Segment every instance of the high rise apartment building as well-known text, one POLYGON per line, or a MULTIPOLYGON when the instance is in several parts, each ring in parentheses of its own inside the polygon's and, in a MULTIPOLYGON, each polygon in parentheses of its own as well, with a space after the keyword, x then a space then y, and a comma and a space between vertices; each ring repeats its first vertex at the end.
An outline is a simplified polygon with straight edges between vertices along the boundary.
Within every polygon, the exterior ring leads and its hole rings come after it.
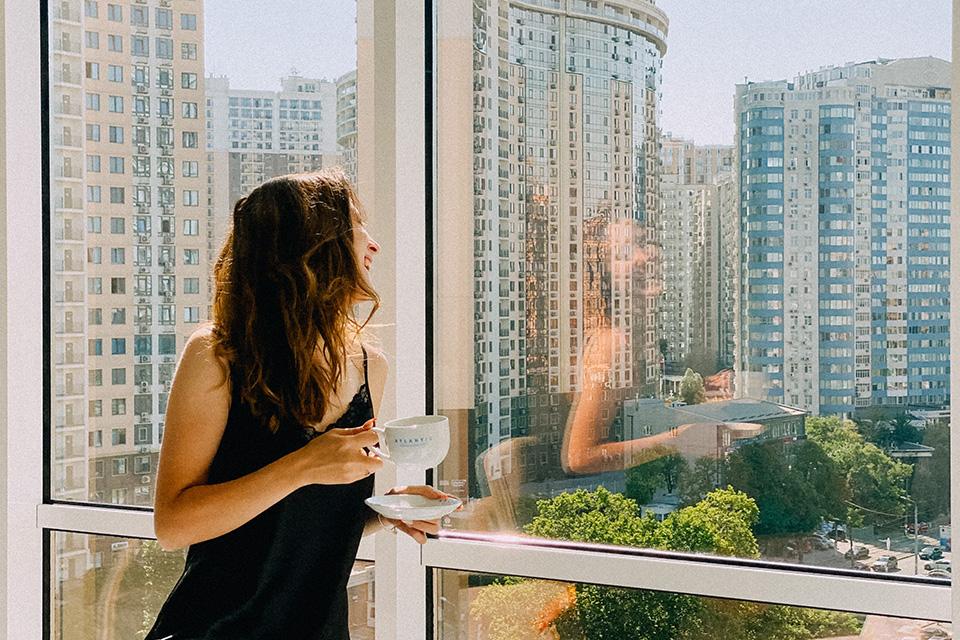
POLYGON ((216 222, 217 237, 222 237, 233 204, 265 180, 279 175, 309 171, 340 164, 337 127, 337 84, 332 81, 291 75, 282 78, 280 91, 240 89, 231 89, 229 78, 212 76, 206 78, 206 113, 209 124, 206 138, 207 160, 213 175, 208 205, 216 222))
POLYGON ((737 394, 771 400, 823 414, 848 414, 859 408, 878 405, 940 406, 948 401, 950 84, 949 63, 932 57, 855 63, 802 74, 791 80, 737 85, 736 106, 741 259, 737 311, 737 394))
MULTIPOLYGON (((65 0, 48 2, 49 30, 50 250, 52 261, 52 419, 51 490, 53 498, 145 506, 153 505, 153 485, 167 399, 178 351, 208 312, 208 223, 200 198, 206 179, 202 142, 205 121, 203 109, 203 3, 199 0, 150 0, 123 2, 65 0)), ((79 536, 59 536, 55 568, 63 579, 80 575, 91 565, 98 567, 110 550, 79 536)))
MULTIPOLYGON (((660 367, 655 325, 661 274, 658 250, 658 99, 667 25, 666 15, 649 1, 541 0, 537 1, 481 0, 474 2, 473 74, 474 292, 474 415, 471 426, 471 460, 482 454, 493 479, 519 465, 530 480, 558 473, 562 431, 572 394, 582 389, 584 349, 596 332, 609 329, 622 336, 605 356, 610 394, 626 397, 654 390, 660 367), (517 460, 495 446, 513 436, 531 436, 517 460)), ((612 415, 608 428, 617 429, 612 415)))
POLYGON ((724 219, 737 215, 730 196, 733 177, 733 148, 729 146, 696 146, 693 142, 667 137, 662 139, 660 186, 661 196, 660 233, 663 261, 663 291, 660 303, 659 331, 666 371, 680 374, 687 365, 705 374, 713 373, 722 364, 721 347, 725 333, 721 325, 726 320, 732 321, 732 306, 725 306, 722 290, 726 252, 722 250, 724 219))

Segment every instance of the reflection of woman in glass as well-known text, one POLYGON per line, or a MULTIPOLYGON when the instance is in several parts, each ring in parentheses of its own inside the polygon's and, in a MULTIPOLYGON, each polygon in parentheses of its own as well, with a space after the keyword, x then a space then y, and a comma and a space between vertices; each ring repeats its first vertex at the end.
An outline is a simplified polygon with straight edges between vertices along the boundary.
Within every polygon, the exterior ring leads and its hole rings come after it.
MULTIPOLYGON (((645 269, 649 261, 658 259, 652 248, 639 245, 637 230, 631 220, 610 220, 607 212, 602 211, 585 223, 581 287, 583 327, 578 376, 578 389, 572 396, 572 403, 563 434, 559 465, 569 477, 624 470, 667 455, 679 454, 688 459, 720 456, 721 444, 728 445, 732 440, 756 435, 762 429, 758 425, 709 422, 671 423, 654 433, 619 441, 609 440, 609 428, 621 408, 617 395, 611 391, 615 365, 630 362, 634 347, 629 330, 614 325, 610 308, 615 295, 620 297, 656 295, 657 291, 628 291, 635 269, 645 269)), ((478 462, 491 498, 472 507, 488 529, 515 530, 515 517, 523 486, 531 480, 523 475, 522 466, 514 462, 506 472, 496 462, 501 460, 520 461, 536 444, 536 438, 520 437, 500 442, 482 455, 478 462)))
MULTIPOLYGON (((348 638, 346 587, 361 536, 387 523, 422 542, 439 528, 437 522, 379 521, 363 502, 373 491, 373 474, 383 463, 370 450, 378 441, 372 426, 388 372, 383 354, 360 342, 361 323, 353 317, 355 303, 379 300, 367 276, 379 246, 366 231, 361 208, 347 179, 338 171, 272 178, 235 204, 232 229, 217 261, 213 324, 195 332, 184 348, 171 391, 157 479, 155 523, 159 544, 168 549, 189 546, 184 572, 161 611, 148 639, 348 638)), ((390 492, 445 497, 429 487, 403 487, 390 492)))

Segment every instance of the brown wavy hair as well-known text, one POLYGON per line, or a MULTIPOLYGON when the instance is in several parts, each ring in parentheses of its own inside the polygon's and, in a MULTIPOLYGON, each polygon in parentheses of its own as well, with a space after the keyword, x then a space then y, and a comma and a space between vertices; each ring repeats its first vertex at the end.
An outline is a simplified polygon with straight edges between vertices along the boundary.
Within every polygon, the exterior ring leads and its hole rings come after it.
POLYGON ((253 414, 275 431, 282 420, 304 425, 320 420, 345 371, 348 344, 357 337, 379 306, 379 297, 362 273, 353 249, 353 227, 364 222, 364 211, 350 182, 340 169, 329 169, 314 173, 286 175, 270 179, 237 201, 233 210, 232 225, 214 268, 213 343, 215 353, 229 362, 233 384, 239 386, 239 397, 248 404, 253 414), (352 306, 362 299, 373 302, 373 309, 363 322, 357 321, 352 306))

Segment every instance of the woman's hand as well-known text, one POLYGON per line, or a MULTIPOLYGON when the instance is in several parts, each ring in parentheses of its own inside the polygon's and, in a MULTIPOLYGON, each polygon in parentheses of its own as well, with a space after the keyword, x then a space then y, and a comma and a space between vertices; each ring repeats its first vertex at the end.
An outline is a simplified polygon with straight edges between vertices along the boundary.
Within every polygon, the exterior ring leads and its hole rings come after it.
MULTIPOLYGON (((379 516, 380 520, 407 534, 420 544, 425 544, 428 534, 437 535, 440 529, 440 520, 418 520, 407 523, 400 520, 379 516)), ((430 486, 424 485, 412 485, 395 487, 387 491, 385 495, 398 495, 402 494, 419 495, 432 499, 442 500, 453 497, 430 486)), ((461 505, 457 510, 463 509, 461 505)))
POLYGON ((378 456, 369 452, 364 448, 371 448, 378 443, 378 434, 371 429, 375 421, 371 419, 360 427, 345 429, 332 429, 314 438, 291 455, 296 457, 296 463, 302 485, 317 484, 349 484, 366 477, 381 469, 384 463, 378 456))

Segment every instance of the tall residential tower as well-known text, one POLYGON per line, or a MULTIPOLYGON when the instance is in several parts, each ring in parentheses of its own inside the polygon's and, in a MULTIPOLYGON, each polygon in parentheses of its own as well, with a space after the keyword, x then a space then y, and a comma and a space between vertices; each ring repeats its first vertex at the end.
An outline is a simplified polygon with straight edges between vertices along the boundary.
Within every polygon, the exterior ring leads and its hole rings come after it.
POLYGON ((948 401, 950 84, 950 63, 934 57, 854 63, 802 74, 791 81, 752 83, 737 86, 736 105, 741 257, 737 311, 737 394, 775 401, 823 414, 848 414, 859 408, 877 405, 941 406, 948 401))

